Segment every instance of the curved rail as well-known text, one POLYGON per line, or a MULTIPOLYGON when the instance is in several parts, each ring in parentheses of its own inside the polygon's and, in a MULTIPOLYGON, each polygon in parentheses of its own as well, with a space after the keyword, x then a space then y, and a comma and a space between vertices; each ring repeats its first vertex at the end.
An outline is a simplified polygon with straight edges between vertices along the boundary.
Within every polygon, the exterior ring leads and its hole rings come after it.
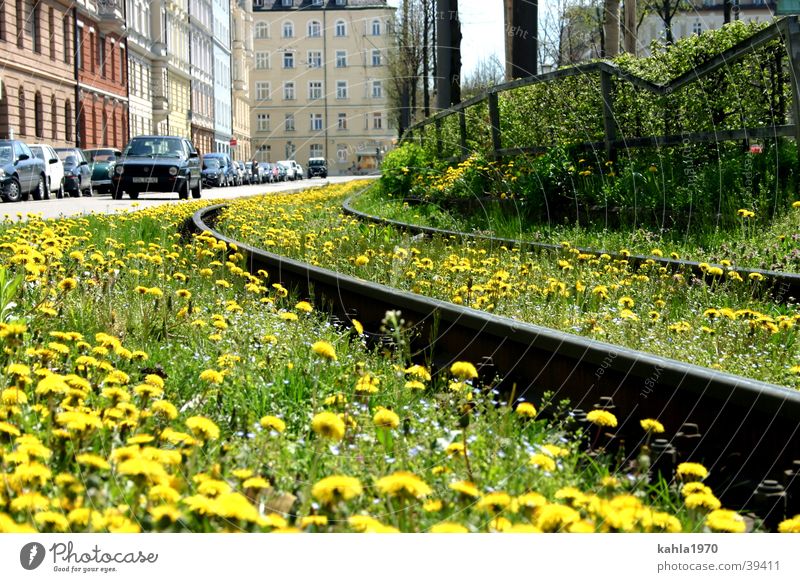
MULTIPOLYGON (((271 253, 231 239, 209 226, 225 206, 221 204, 200 210, 187 222, 186 229, 195 233, 205 232, 243 252, 250 272, 267 269, 271 279, 312 299, 319 308, 345 320, 356 316, 368 331, 377 332, 387 310, 399 310, 414 330, 413 348, 439 371, 457 359, 480 363, 481 375, 490 381, 498 377, 497 388, 503 393, 538 402, 545 392, 553 393, 553 403, 568 397, 571 406, 586 409, 611 404, 619 420, 613 439, 624 451, 626 443, 639 443, 643 434, 638 420, 650 417, 660 419, 673 432, 680 459, 703 461, 712 468, 711 483, 729 507, 752 507, 754 488, 766 478, 782 478, 785 471, 790 471, 800 448, 800 392, 762 382, 498 316, 359 279, 271 253)), ((670 446, 654 462, 671 462, 676 459, 670 446)), ((800 511, 800 491, 788 500, 792 512, 800 511)), ((800 483, 800 476, 788 484, 800 483)))
MULTIPOLYGON (((734 270, 745 278, 754 272, 764 277, 764 284, 768 286, 774 301, 781 304, 796 302, 800 297, 800 274, 741 267, 727 267, 717 264, 644 255, 631 255, 625 256, 619 253, 583 247, 574 247, 582 253, 596 255, 607 254, 614 260, 627 260, 634 268, 650 260, 673 271, 687 270, 692 272, 698 279, 707 280, 713 277, 706 272, 707 267, 717 267, 725 271, 734 270)), ((517 247, 523 250, 562 251, 559 245, 514 239, 492 237, 485 235, 416 225, 365 213, 352 207, 352 202, 359 194, 347 198, 342 205, 342 211, 346 214, 367 222, 394 227, 411 233, 429 236, 453 236, 465 239, 484 241, 500 246, 517 247)))

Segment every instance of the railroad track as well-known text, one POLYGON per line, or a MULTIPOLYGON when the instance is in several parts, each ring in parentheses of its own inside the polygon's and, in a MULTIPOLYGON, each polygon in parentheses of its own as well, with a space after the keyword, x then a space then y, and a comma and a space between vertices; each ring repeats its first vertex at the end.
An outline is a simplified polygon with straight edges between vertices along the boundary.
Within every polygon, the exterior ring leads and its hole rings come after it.
POLYGON ((378 335, 387 310, 399 310, 414 330, 413 351, 440 370, 459 359, 477 363, 483 379, 494 382, 501 393, 538 403, 545 392, 552 392, 554 402, 569 398, 576 423, 585 422, 584 412, 600 406, 613 410, 620 424, 607 438, 609 447, 625 455, 639 449, 642 437, 639 419, 656 417, 667 427, 666 438, 653 441, 651 455, 654 469, 669 477, 678 461, 702 461, 711 471, 708 482, 727 507, 752 509, 772 527, 786 515, 800 514, 800 392, 769 384, 522 322, 369 282, 255 248, 214 231, 213 225, 225 204, 200 209, 185 225, 188 233, 205 232, 236 247, 245 255, 249 271, 268 270, 271 279, 314 301, 318 308, 342 320, 357 318, 368 332, 378 335))
MULTIPOLYGON (((796 303, 800 298, 800 274, 760 269, 737 267, 727 267, 723 265, 645 255, 625 255, 615 252, 582 247, 575 247, 579 252, 596 256, 607 254, 614 260, 626 260, 634 268, 644 263, 651 261, 672 271, 691 272, 699 279, 709 281, 714 277, 708 273, 708 267, 718 267, 724 272, 734 270, 744 277, 749 277, 753 272, 764 278, 759 284, 767 288, 774 302, 781 304, 796 303)), ((559 245, 514 239, 492 237, 484 235, 416 225, 369 214, 355 209, 352 205, 353 196, 343 202, 342 211, 346 214, 367 222, 393 227, 410 233, 428 236, 456 237, 464 239, 485 241, 497 246, 516 247, 526 251, 554 252, 563 253, 564 249, 559 245)))

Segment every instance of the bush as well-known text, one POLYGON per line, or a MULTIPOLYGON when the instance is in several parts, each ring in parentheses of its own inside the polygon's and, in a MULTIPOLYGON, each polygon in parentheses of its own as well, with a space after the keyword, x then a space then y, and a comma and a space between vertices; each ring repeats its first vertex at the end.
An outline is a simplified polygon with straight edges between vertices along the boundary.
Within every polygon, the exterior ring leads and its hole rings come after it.
POLYGON ((410 194, 412 189, 412 181, 415 177, 427 175, 433 164, 433 157, 421 147, 412 143, 406 143, 387 154, 382 163, 382 175, 380 183, 384 191, 389 194, 406 196, 410 194))

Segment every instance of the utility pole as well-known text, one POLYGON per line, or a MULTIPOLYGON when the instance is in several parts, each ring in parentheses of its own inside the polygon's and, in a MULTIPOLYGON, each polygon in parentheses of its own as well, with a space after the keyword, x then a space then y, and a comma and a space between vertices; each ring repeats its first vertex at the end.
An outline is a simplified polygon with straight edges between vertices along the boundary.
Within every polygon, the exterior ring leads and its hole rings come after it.
POLYGON ((624 28, 623 45, 624 51, 635 56, 637 48, 637 4, 636 0, 624 0, 624 28))
POLYGON ((510 38, 511 50, 511 78, 521 78, 536 75, 538 70, 538 0, 513 0, 512 9, 512 26, 506 30, 507 43, 510 38))
POLYGON ((438 68, 436 74, 437 95, 436 104, 438 109, 447 109, 452 105, 460 102, 460 75, 461 63, 460 52, 461 34, 458 16, 458 0, 437 0, 437 64, 438 68))

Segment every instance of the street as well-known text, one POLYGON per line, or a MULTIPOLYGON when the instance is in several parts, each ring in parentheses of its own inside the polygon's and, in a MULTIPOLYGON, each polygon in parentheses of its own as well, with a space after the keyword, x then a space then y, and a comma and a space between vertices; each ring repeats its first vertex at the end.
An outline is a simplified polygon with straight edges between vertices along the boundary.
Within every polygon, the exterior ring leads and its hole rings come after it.
MULTIPOLYGON (((5 218, 24 217, 29 214, 36 214, 46 218, 54 218, 93 213, 113 213, 163 204, 179 203, 177 193, 173 194, 154 193, 150 194, 142 193, 137 201, 126 197, 122 200, 113 200, 109 194, 105 194, 89 197, 54 199, 52 194, 50 200, 35 201, 31 200, 15 203, 3 203, 0 207, 0 214, 5 218)), ((228 200, 268 193, 277 193, 303 189, 330 183, 338 183, 368 178, 364 176, 341 176, 339 177, 330 177, 324 180, 318 178, 289 182, 221 188, 203 188, 203 200, 228 200)))

